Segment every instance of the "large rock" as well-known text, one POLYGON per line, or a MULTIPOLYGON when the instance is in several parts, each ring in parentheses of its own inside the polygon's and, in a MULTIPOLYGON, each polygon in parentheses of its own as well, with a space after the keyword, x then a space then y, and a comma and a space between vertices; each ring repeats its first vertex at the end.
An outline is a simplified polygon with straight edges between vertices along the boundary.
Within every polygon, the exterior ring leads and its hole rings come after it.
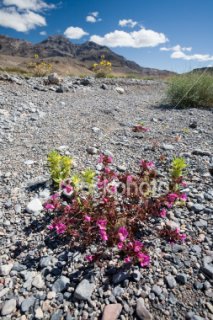
POLYGON ((59 85, 61 81, 61 80, 57 73, 53 73, 49 75, 48 78, 48 84, 55 85, 59 85))
POLYGON ((13 264, 7 264, 3 265, 0 265, 0 276, 5 276, 9 275, 9 274, 13 267, 13 264))
POLYGON ((145 305, 144 300, 143 298, 140 298, 137 300, 136 313, 139 319, 144 320, 152 320, 153 318, 150 312, 146 309, 145 305))
POLYGON ((90 300, 92 293, 95 288, 95 284, 94 283, 90 283, 87 279, 83 279, 79 284, 76 289, 74 295, 76 299, 85 300, 90 300))
POLYGON ((38 289, 42 289, 45 285, 45 284, 42 278, 41 274, 39 274, 33 279, 32 284, 32 285, 38 289))
POLYGON ((117 87, 115 88, 116 92, 118 92, 120 94, 124 94, 125 90, 121 87, 117 87))
POLYGON ((122 305, 118 303, 119 304, 110 304, 105 306, 104 311, 102 316, 102 320, 117 320, 122 310, 122 305))
POLYGON ((8 315, 15 311, 16 309, 16 301, 15 299, 11 299, 9 300, 8 300, 4 303, 1 311, 1 315, 4 316, 8 315))
POLYGON ((29 202, 26 208, 26 211, 29 213, 33 214, 37 214, 41 212, 43 208, 41 201, 37 198, 35 198, 29 202))
POLYGON ((55 281, 52 287, 52 291, 58 292, 62 292, 62 291, 66 290, 70 282, 69 278, 65 277, 66 276, 61 276, 60 278, 55 281))

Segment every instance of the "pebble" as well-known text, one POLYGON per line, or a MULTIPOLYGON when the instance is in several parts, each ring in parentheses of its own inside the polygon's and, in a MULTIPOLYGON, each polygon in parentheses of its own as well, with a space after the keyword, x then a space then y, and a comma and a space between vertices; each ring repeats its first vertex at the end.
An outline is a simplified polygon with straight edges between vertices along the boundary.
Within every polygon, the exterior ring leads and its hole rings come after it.
POLYGON ((66 276, 61 276, 61 277, 57 279, 54 283, 52 287, 52 291, 58 292, 62 292, 66 290, 70 282, 69 278, 65 277, 66 276))
POLYGON ((176 281, 174 277, 170 275, 169 275, 165 277, 166 284, 167 284, 170 289, 171 289, 175 288, 177 284, 176 281))
POLYGON ((144 320, 152 320, 153 318, 151 314, 147 309, 145 306, 145 303, 143 298, 139 298, 137 301, 136 309, 136 313, 139 319, 144 320))
POLYGON ((102 320, 117 320, 120 315, 120 314, 122 310, 122 305, 118 303, 119 304, 110 304, 106 306, 105 305, 104 311, 102 316, 102 320))
POLYGON ((5 276, 9 275, 9 274, 13 267, 13 264, 7 264, 3 265, 0 265, 0 276, 5 276))
POLYGON ((95 284, 94 283, 90 283, 87 279, 83 279, 78 285, 75 291, 74 295, 76 299, 83 300, 90 300, 92 293, 93 292, 95 288, 95 284))
POLYGON ((29 310, 32 309, 34 305, 36 300, 35 297, 30 297, 28 298, 27 298, 24 300, 23 301, 21 304, 21 311, 24 313, 31 311, 29 310))
POLYGON ((6 301, 5 301, 2 308, 1 313, 2 316, 6 316, 12 313, 16 310, 16 299, 11 299, 6 301))
POLYGON ((178 283, 183 285, 187 283, 188 278, 186 274, 177 274, 176 276, 176 280, 178 283))
POLYGON ((40 289, 44 288, 45 284, 42 278, 41 274, 39 274, 33 279, 32 284, 32 285, 38 289, 40 289))
POLYGON ((125 90, 121 87, 116 87, 115 90, 120 94, 124 94, 125 90))
POLYGON ((26 210, 27 212, 32 214, 36 214, 40 213, 43 209, 43 207, 41 201, 37 198, 35 198, 29 202, 26 208, 26 210))

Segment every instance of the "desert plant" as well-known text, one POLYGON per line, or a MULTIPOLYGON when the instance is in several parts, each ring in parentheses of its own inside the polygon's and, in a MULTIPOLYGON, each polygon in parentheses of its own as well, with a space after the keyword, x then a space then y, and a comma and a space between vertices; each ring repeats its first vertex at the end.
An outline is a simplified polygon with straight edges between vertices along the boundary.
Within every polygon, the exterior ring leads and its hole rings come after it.
POLYGON ((53 151, 49 153, 48 158, 48 163, 51 176, 52 179, 57 186, 64 180, 70 177, 72 162, 72 158, 65 156, 60 155, 57 151, 53 151))
POLYGON ((111 71, 112 70, 112 66, 111 62, 106 60, 104 55, 102 55, 99 63, 94 63, 92 67, 93 72, 94 71, 97 78, 106 78, 107 76, 111 71))
MULTIPOLYGON (((180 188, 175 192, 171 189, 155 192, 155 183, 159 178, 154 163, 145 160, 141 160, 138 173, 131 174, 130 172, 119 173, 114 170, 112 165, 113 159, 106 155, 101 154, 98 162, 102 168, 98 176, 89 169, 79 175, 84 177, 86 183, 94 184, 94 189, 92 193, 78 184, 78 188, 71 178, 61 183, 61 187, 58 193, 53 194, 48 201, 44 204, 44 208, 54 217, 48 228, 57 234, 63 237, 68 236, 72 244, 78 246, 88 254, 85 257, 89 262, 104 259, 109 259, 113 257, 121 257, 125 263, 138 263, 143 267, 147 267, 150 261, 148 250, 143 242, 145 238, 145 223, 153 221, 153 219, 165 219, 167 215, 167 210, 180 201, 186 201, 186 195, 182 193, 180 188), (96 251, 92 253, 89 251, 92 244, 95 244, 96 251)), ((171 242, 176 241, 183 241, 186 237, 179 229, 166 226, 161 229, 160 234, 171 242)), ((171 176, 171 186, 175 175, 175 184, 177 173, 171 176)), ((183 165, 179 166, 173 164, 173 167, 183 167, 183 165)), ((160 232, 156 231, 155 236, 160 232)), ((60 176, 57 171, 57 176, 60 176)), ((182 179, 178 181, 181 183, 182 179)))
POLYGON ((42 77, 47 75, 47 74, 51 73, 53 67, 51 66, 53 65, 44 61, 41 61, 38 54, 35 54, 34 57, 34 61, 30 62, 28 66, 28 68, 32 71, 34 76, 38 77, 42 77))
POLYGON ((197 74, 189 73, 191 74, 182 75, 170 78, 167 94, 167 99, 169 103, 176 107, 184 108, 191 107, 213 107, 213 76, 206 74, 197 74))

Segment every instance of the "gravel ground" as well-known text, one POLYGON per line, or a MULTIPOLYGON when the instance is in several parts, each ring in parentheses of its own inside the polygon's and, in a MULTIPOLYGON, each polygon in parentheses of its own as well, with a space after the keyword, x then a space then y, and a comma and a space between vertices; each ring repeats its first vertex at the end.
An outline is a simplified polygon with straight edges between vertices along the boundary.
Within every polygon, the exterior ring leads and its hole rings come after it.
MULTIPOLYGON (((0 83, 0 255, 0 307, 2 319, 49 319, 54 320, 69 319, 122 319, 189 319, 194 320, 213 319, 213 293, 212 289, 213 273, 212 223, 213 209, 213 114, 211 110, 190 109, 184 110, 172 109, 163 105, 166 83, 159 81, 123 80, 92 80, 65 78, 62 85, 44 85, 43 79, 24 79, 20 77, 0 76, 0 83), (154 239, 150 251, 152 262, 148 269, 143 269, 136 266, 120 269, 99 266, 91 267, 84 261, 84 254, 71 250, 68 244, 52 241, 47 230, 48 218, 39 206, 48 196, 50 191, 46 157, 51 149, 58 149, 73 156, 77 167, 81 169, 86 166, 95 167, 99 152, 108 150, 113 155, 115 166, 134 169, 141 158, 155 161, 160 172, 165 172, 158 159, 163 156, 168 165, 174 156, 184 156, 188 164, 187 180, 188 184, 186 191, 189 196, 186 207, 173 209, 169 214, 169 219, 178 224, 188 235, 186 243, 173 245, 154 239), (145 133, 133 133, 132 126, 141 121, 151 130, 145 133)), ((166 174, 163 179, 167 182, 166 174)))

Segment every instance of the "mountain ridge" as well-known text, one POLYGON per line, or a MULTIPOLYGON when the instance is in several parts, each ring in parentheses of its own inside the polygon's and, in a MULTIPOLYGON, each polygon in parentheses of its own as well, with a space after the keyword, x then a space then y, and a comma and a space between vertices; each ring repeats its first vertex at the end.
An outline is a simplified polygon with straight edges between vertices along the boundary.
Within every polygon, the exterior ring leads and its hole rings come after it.
POLYGON ((87 70, 90 71, 93 63, 97 63, 100 59, 101 55, 104 55, 106 59, 112 63, 113 68, 113 72, 124 74, 136 74, 142 76, 167 76, 173 74, 173 72, 165 70, 160 70, 152 68, 143 67, 134 62, 129 60, 122 56, 115 53, 109 48, 105 46, 102 46, 90 41, 85 42, 81 44, 75 44, 65 37, 61 35, 56 35, 50 36, 46 39, 36 44, 23 40, 0 35, 0 55, 30 59, 37 53, 41 59, 49 59, 58 58, 65 63, 70 63, 74 66, 80 65, 87 70))

